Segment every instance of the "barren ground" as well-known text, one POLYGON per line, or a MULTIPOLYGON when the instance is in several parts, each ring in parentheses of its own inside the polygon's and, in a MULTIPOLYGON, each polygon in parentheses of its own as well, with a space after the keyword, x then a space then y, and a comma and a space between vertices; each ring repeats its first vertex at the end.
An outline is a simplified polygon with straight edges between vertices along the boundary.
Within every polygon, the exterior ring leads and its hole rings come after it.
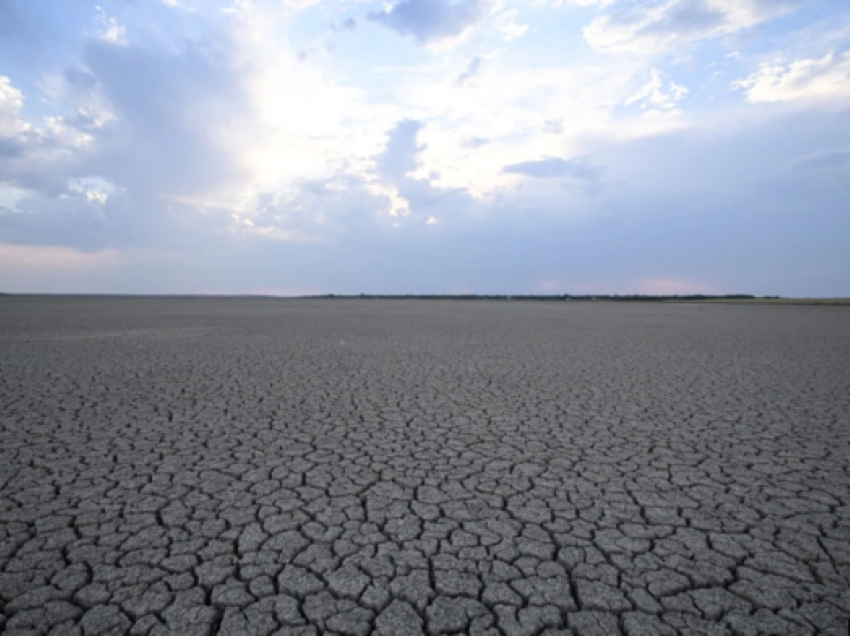
POLYGON ((601 634, 846 634, 850 605, 850 310, 840 307, 562 303, 12 297, 0 299, 0 631, 9 634, 601 634))

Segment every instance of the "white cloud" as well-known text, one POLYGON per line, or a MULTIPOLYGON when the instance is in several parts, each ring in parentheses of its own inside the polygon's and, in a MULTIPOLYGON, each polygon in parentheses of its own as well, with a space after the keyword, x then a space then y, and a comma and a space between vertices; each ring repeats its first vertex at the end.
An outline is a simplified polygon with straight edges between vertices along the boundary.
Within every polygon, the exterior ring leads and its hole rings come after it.
POLYGON ((116 190, 115 185, 106 180, 99 177, 89 177, 85 178, 70 179, 69 183, 69 191, 83 194, 88 202, 103 205, 107 202, 109 198, 116 190))
MULTIPOLYGON (((498 52, 475 56, 458 79, 458 59, 448 56, 414 73, 399 74, 386 83, 380 99, 330 73, 325 60, 299 61, 279 33, 288 23, 287 10, 239 0, 220 15, 224 31, 202 48, 189 41, 165 50, 135 42, 119 47, 110 42, 89 42, 54 94, 79 112, 54 119, 49 127, 60 151, 78 153, 71 172, 59 170, 60 184, 53 192, 72 190, 90 209, 113 213, 119 202, 142 199, 197 215, 205 225, 240 236, 258 236, 283 241, 309 242, 334 233, 341 222, 354 222, 348 212, 365 215, 364 224, 383 219, 426 223, 436 205, 452 207, 470 210, 469 197, 518 196, 518 179, 502 169, 535 157, 567 157, 581 155, 579 137, 590 134, 633 135, 638 130, 650 131, 667 124, 637 120, 624 124, 612 115, 628 94, 638 64, 533 69, 501 62, 498 52), (385 143, 387 128, 406 117, 426 122, 416 163, 391 183, 376 174, 373 160, 385 143), (83 186, 76 179, 97 176, 110 186, 83 186), (469 139, 488 140, 486 147, 470 147, 469 139), (267 194, 275 203, 259 204, 267 194)), ((31 170, 56 173, 55 163, 31 162, 31 170)), ((21 94, 11 92, 8 100, 20 112, 21 94)), ((556 185, 537 183, 532 187, 553 189, 556 185)))
POLYGON ((0 183, 0 214, 10 211, 13 212, 18 212, 17 204, 23 199, 27 198, 27 191, 6 184, 0 183))
POLYGON ((730 34, 749 28, 787 12, 803 4, 804 0, 664 0, 652 3, 633 0, 620 0, 608 3, 612 7, 606 14, 596 18, 584 31, 585 39, 594 48, 607 52, 649 54, 673 51, 694 41, 730 34))
POLYGON ((243 1, 232 9, 228 26, 232 31, 234 44, 229 62, 238 70, 238 80, 245 90, 243 100, 246 113, 231 129, 223 142, 246 172, 239 185, 238 196, 250 199, 259 193, 280 191, 286 184, 305 179, 329 179, 340 170, 360 175, 367 171, 368 158, 380 147, 387 124, 387 108, 379 104, 368 103, 364 90, 341 80, 328 71, 322 60, 300 60, 280 38, 279 25, 287 22, 284 14, 243 1))
MULTIPOLYGON (((17 204, 8 192, 39 193, 48 197, 69 196, 63 204, 82 218, 106 219, 121 206, 136 206, 140 200, 162 212, 148 215, 152 223, 171 223, 178 213, 186 226, 200 223, 208 230, 282 241, 309 242, 339 226, 331 217, 347 218, 348 209, 369 215, 380 209, 402 214, 407 203, 396 193, 376 193, 368 182, 372 158, 384 140, 390 107, 366 104, 361 90, 341 83, 319 63, 300 62, 279 36, 279 27, 286 22, 286 10, 260 6, 241 0, 220 15, 221 27, 203 43, 181 42, 175 47, 144 46, 136 41, 120 47, 102 38, 88 38, 66 71, 49 74, 47 84, 56 103, 68 105, 74 114, 49 117, 39 129, 21 117, 25 97, 4 77, 0 77, 0 181, 5 189, 4 200, 17 204), (275 197, 273 206, 257 203, 267 194, 275 197), (346 174, 357 182, 345 182, 346 174)), ((56 209, 40 199, 29 208, 38 207, 56 209)), ((67 224, 57 213, 56 223, 67 224)))
POLYGON ((732 88, 745 89, 747 101, 752 103, 767 102, 781 102, 798 100, 813 101, 825 101, 846 100, 850 95, 850 51, 838 56, 831 53, 817 59, 802 59, 786 64, 764 64, 754 73, 745 79, 734 83, 732 88))
POLYGON ((498 12, 491 20, 493 29, 507 42, 511 42, 524 36, 528 30, 529 26, 518 21, 519 12, 515 9, 498 12))
POLYGON ((117 22, 115 18, 107 16, 102 7, 97 5, 96 10, 98 14, 98 24, 99 22, 98 38, 116 45, 125 45, 128 43, 126 35, 126 30, 124 26, 117 22))
POLYGON ((323 0, 283 0, 282 4, 288 9, 296 11, 301 11, 312 7, 321 3, 323 0))
MULTIPOLYGON (((683 117, 676 108, 662 109, 657 103, 637 116, 622 113, 622 104, 635 90, 634 77, 643 75, 641 61, 581 65, 528 68, 517 64, 506 56, 492 54, 477 66, 473 81, 460 84, 456 81, 457 65, 438 66, 425 75, 409 76, 397 92, 401 110, 428 124, 419 136, 426 147, 418 156, 420 164, 417 177, 430 179, 433 185, 446 188, 462 188, 479 199, 512 189, 519 180, 503 171, 504 166, 542 157, 572 157, 586 154, 583 145, 589 137, 624 139, 665 133, 683 126, 683 117)), ((663 105, 672 104, 682 96, 684 89, 666 81, 653 97, 663 105)))
POLYGON ((670 81, 665 89, 660 71, 653 69, 649 80, 636 91, 624 100, 624 104, 628 106, 640 102, 644 102, 643 107, 649 106, 665 110, 669 110, 675 108, 688 92, 687 88, 670 81))
POLYGON ((12 139, 31 130, 31 126, 26 121, 21 118, 20 113, 23 107, 23 95, 20 90, 15 88, 8 77, 0 75, 0 144, 3 138, 12 139))
MULTIPOLYGON (((287 10, 240 1, 220 15, 222 31, 202 48, 189 41, 165 50, 134 41, 124 46, 90 40, 62 79, 65 87, 54 92, 77 113, 55 118, 43 129, 51 133, 57 153, 78 153, 67 169, 33 159, 30 169, 58 175, 54 193, 71 192, 77 218, 110 220, 122 206, 153 205, 164 209, 148 222, 168 227, 178 215, 184 227, 200 224, 219 235, 313 244, 338 234, 344 226, 377 227, 389 223, 426 224, 433 217, 446 224, 456 222, 452 214, 477 214, 499 197, 519 197, 537 190, 540 204, 560 186, 543 178, 527 184, 502 168, 535 158, 580 156, 580 137, 590 134, 628 136, 660 126, 658 122, 619 123, 613 113, 627 95, 638 64, 531 69, 501 61, 498 51, 474 57, 458 82, 459 59, 450 56, 387 82, 379 99, 331 74, 327 60, 299 61, 280 34, 287 23, 287 10), (407 117, 425 122, 415 160, 405 171, 388 180, 375 170, 374 159, 386 142, 387 129, 407 117)), ((19 92, 9 92, 7 110, 19 113, 23 99, 19 92)))

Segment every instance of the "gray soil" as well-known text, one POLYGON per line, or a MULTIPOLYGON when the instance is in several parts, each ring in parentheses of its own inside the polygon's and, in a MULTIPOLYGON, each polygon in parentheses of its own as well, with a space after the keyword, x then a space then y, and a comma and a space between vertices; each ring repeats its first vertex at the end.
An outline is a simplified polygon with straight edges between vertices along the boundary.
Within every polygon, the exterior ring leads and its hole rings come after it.
POLYGON ((850 309, 835 307, 230 299, 57 298, 0 299, 0 631, 9 634, 747 634, 846 634, 850 605, 850 309))

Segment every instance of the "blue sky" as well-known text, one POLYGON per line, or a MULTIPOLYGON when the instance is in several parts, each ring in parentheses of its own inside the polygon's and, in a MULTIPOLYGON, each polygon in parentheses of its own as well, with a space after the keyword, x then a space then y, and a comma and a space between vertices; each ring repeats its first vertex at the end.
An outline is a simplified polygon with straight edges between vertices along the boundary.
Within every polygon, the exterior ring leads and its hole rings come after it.
POLYGON ((368 0, 113 0, 0 0, 0 291, 148 293, 747 293, 796 296, 850 296, 850 7, 845 0, 368 0))

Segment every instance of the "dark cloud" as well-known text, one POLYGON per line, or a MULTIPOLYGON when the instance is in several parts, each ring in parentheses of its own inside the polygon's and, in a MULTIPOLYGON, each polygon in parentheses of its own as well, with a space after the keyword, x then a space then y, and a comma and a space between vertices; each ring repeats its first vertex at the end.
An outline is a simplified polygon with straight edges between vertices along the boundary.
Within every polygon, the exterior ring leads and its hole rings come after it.
POLYGON ((413 171, 418 167, 417 154, 427 147, 417 143, 418 132, 423 128, 423 123, 413 120, 402 120, 389 132, 387 144, 384 150, 376 159, 377 173, 391 183, 396 183, 405 177, 406 173, 413 171))
POLYGON ((81 49, 80 59, 67 67, 62 75, 65 89, 81 106, 57 120, 64 129, 89 135, 89 144, 69 146, 61 131, 49 129, 21 133, 0 143, 0 174, 5 182, 52 197, 68 192, 68 179, 97 175, 139 197, 192 197, 244 177, 243 166, 223 141, 220 133, 256 120, 242 82, 243 73, 232 65, 231 44, 226 38, 209 38, 202 44, 189 44, 176 53, 89 39, 81 49), (103 103, 111 115, 104 124, 87 104, 103 103))
POLYGON ((121 193, 114 194, 102 203, 90 201, 84 192, 67 190, 61 198, 35 195, 24 198, 17 203, 18 212, 0 217, 0 231, 7 241, 20 244, 38 244, 64 246, 86 251, 108 248, 118 248, 167 243, 171 237, 176 237, 178 227, 165 221, 164 210, 153 201, 135 201, 121 193))
POLYGON ((13 137, 0 137, 0 160, 5 157, 10 158, 17 158, 23 155, 25 147, 19 138, 13 137))
POLYGON ((471 207, 472 199, 466 190, 459 188, 443 188, 432 186, 428 180, 409 177, 408 173, 416 170, 419 165, 418 154, 428 147, 418 143, 418 135, 423 127, 423 123, 413 120, 402 120, 389 133, 386 147, 383 152, 376 157, 376 171, 383 181, 395 187, 398 192, 409 204, 411 211, 420 214, 430 213, 436 210, 445 211, 454 207, 471 207))
POLYGON ((0 181, 28 192, 16 205, 20 213, 6 214, 0 220, 0 234, 16 243, 63 245, 81 249, 169 244, 171 240, 184 243, 209 238, 208 234, 227 232, 220 219, 199 226, 192 203, 185 203, 243 178, 242 160, 233 151, 233 139, 223 139, 221 133, 238 127, 247 136, 253 129, 246 123, 256 120, 242 82, 243 72, 230 62, 234 57, 228 39, 210 35, 202 42, 186 44, 180 51, 116 45, 105 41, 87 40, 80 48, 80 56, 62 74, 65 92, 78 107, 56 120, 57 127, 23 132, 0 143, 0 181), (76 180, 95 176, 114 186, 103 201, 89 197, 76 180), (90 136, 86 145, 69 144, 76 131, 90 136))
POLYGON ((227 42, 220 42, 215 46, 188 45, 181 53, 171 55, 132 46, 118 46, 105 42, 90 42, 83 51, 83 60, 90 75, 96 79, 95 89, 107 100, 116 115, 113 123, 103 131, 89 159, 90 171, 134 192, 167 195, 192 195, 241 177, 242 173, 235 157, 221 144, 219 132, 252 119, 240 72, 228 62, 227 42))
POLYGON ((534 178, 569 178, 587 181, 596 181, 602 175, 603 168, 590 164, 585 158, 576 158, 565 160, 561 158, 551 157, 541 160, 517 163, 508 165, 503 168, 503 173, 518 174, 534 178))
POLYGON ((63 148, 52 134, 40 134, 30 130, 12 136, 0 137, 0 183, 5 183, 21 189, 38 192, 47 196, 59 196, 67 191, 67 179, 74 175, 75 163, 81 157, 81 150, 77 148, 63 148))
POLYGON ((392 30, 403 36, 410 36, 422 45, 457 36, 483 19, 486 14, 484 0, 404 0, 383 11, 368 13, 367 19, 392 30))

